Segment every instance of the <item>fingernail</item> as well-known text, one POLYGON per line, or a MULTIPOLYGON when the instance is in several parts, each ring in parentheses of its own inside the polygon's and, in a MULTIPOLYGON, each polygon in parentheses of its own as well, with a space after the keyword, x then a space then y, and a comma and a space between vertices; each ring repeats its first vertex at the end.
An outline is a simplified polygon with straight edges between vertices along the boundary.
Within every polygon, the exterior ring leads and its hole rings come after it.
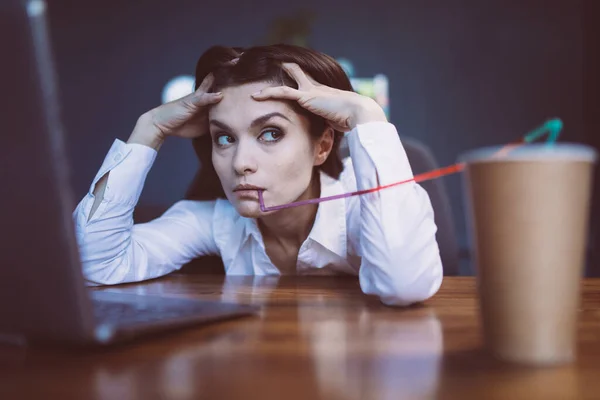
POLYGON ((262 91, 258 91, 256 92, 251 95, 252 96, 256 96, 260 95, 262 91))

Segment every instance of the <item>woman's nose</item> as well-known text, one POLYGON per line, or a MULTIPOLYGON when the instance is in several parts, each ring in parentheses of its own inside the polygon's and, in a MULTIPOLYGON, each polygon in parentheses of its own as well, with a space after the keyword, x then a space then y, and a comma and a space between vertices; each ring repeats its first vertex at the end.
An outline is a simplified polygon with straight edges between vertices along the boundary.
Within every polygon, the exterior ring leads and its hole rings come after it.
POLYGON ((243 141, 239 141, 236 148, 233 160, 233 167, 237 175, 247 175, 256 172, 257 167, 255 155, 251 144, 247 143, 243 143, 243 141))

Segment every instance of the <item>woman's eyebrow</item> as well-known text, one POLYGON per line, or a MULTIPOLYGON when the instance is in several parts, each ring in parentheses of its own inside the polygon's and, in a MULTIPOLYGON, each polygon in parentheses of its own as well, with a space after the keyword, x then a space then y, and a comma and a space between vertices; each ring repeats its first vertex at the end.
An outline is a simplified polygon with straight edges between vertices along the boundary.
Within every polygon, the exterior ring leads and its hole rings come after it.
MULTIPOLYGON (((279 112, 272 112, 259 117, 253 120, 251 124, 250 123, 251 128, 261 125, 265 123, 272 118, 279 117, 284 119, 290 122, 293 122, 283 114, 279 112)), ((226 123, 213 119, 209 120, 209 124, 214 125, 218 127, 223 130, 232 131, 231 127, 229 127, 226 123)))
POLYGON ((257 126, 261 125, 265 123, 272 118, 276 117, 280 117, 288 121, 288 122, 292 122, 290 119, 283 114, 279 112, 271 112, 273 113, 269 113, 257 118, 252 122, 250 126, 253 128, 257 126))

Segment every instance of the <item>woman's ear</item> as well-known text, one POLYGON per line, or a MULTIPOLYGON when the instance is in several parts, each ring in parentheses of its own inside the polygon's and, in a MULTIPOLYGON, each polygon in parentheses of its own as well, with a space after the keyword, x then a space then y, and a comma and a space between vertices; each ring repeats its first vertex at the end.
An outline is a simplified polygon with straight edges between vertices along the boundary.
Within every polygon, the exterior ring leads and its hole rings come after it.
POLYGON ((320 137, 315 143, 315 160, 314 165, 319 166, 323 164, 327 159, 332 150, 334 142, 335 132, 333 128, 329 126, 327 126, 320 137))

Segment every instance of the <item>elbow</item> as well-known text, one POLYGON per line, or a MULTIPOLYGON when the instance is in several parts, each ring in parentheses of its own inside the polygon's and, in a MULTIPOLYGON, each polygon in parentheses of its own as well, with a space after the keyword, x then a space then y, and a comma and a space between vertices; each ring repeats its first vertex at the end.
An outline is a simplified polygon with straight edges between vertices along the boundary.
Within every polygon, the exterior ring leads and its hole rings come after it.
POLYGON ((404 307, 423 302, 434 296, 440 288, 442 281, 442 275, 428 280, 424 284, 420 282, 419 285, 408 286, 406 285, 392 285, 392 290, 380 294, 380 299, 383 304, 390 306, 404 307))
POLYGON ((83 277, 87 286, 111 285, 141 281, 146 273, 147 269, 148 259, 147 254, 143 251, 136 251, 139 246, 133 238, 130 240, 126 240, 110 247, 106 246, 91 245, 87 243, 80 247, 80 253, 83 277))
POLYGON ((82 259, 83 275, 85 281, 88 286, 111 285, 133 282, 139 280, 133 275, 131 266, 134 265, 133 255, 129 250, 110 258, 97 256, 89 259, 82 259))
POLYGON ((87 286, 94 286, 113 285, 127 282, 124 278, 126 266, 121 263, 118 264, 114 263, 107 264, 101 263, 96 264, 84 263, 83 276, 87 286))
POLYGON ((390 268, 378 269, 384 273, 371 275, 370 279, 366 278, 361 281, 361 287, 366 294, 370 294, 377 295, 383 304, 390 306, 404 307, 423 302, 434 296, 438 291, 441 286, 443 278, 443 270, 441 262, 438 255, 437 259, 416 268, 417 274, 410 273, 411 268, 399 268, 399 264, 395 264, 390 268))

